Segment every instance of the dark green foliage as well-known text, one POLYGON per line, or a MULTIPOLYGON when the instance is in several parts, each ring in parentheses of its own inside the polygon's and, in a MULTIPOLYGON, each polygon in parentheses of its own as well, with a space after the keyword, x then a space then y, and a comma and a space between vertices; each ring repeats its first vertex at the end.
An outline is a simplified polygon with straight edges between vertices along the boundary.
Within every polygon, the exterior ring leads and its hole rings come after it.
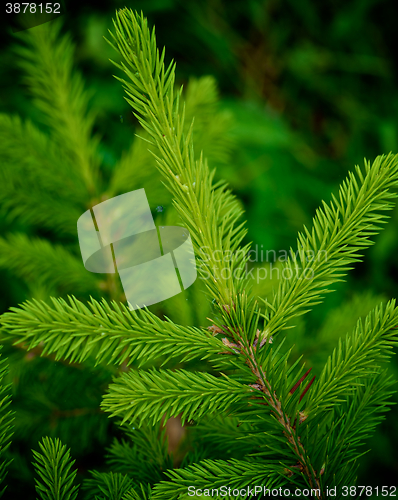
POLYGON ((135 483, 154 484, 164 478, 164 474, 166 470, 172 468, 173 462, 172 457, 168 451, 168 441, 166 432, 159 421, 153 425, 149 425, 144 422, 140 427, 126 426, 122 426, 129 440, 122 439, 121 441, 115 440, 110 447, 106 456, 108 466, 114 471, 119 473, 126 474, 133 479, 135 483))
POLYGON ((3 495, 6 488, 4 480, 7 474, 7 467, 11 461, 6 456, 6 452, 10 445, 13 432, 13 413, 10 409, 11 398, 10 391, 10 385, 4 384, 5 379, 5 375, 8 369, 7 361, 1 355, 0 362, 0 480, 1 488, 0 495, 3 495))
POLYGON ((84 489, 88 490, 87 498, 98 500, 122 500, 125 494, 127 494, 131 488, 133 482, 127 476, 119 473, 102 473, 94 471, 92 473, 92 479, 87 479, 83 487, 84 489))
MULTIPOLYGON (((74 411, 60 406, 61 393, 75 409, 84 400, 82 433, 89 442, 101 431, 105 416, 99 409, 98 392, 104 394, 101 408, 117 419, 118 428, 126 434, 107 445, 106 471, 90 471, 91 479, 84 478, 82 491, 88 498, 117 500, 186 499, 188 485, 203 488, 262 486, 269 488, 312 488, 317 498, 326 498, 326 487, 354 484, 365 443, 392 404, 393 378, 383 367, 397 342, 398 312, 394 300, 366 308, 351 334, 339 329, 325 366, 313 376, 289 337, 296 321, 298 331, 305 329, 302 316, 323 300, 331 285, 339 284, 382 228, 398 188, 398 155, 382 155, 351 172, 332 201, 317 210, 312 227, 299 234, 296 247, 278 268, 282 276, 275 280, 273 293, 265 293, 247 274, 250 258, 242 207, 223 181, 218 181, 208 163, 226 163, 231 142, 225 135, 229 117, 216 111, 216 93, 213 79, 192 80, 186 94, 175 85, 175 63, 165 64, 165 51, 158 52, 155 36, 143 15, 127 9, 117 11, 109 41, 121 59, 115 63, 132 109, 143 130, 128 151, 110 173, 100 167, 99 140, 92 137, 94 118, 82 80, 72 69, 72 46, 68 38, 61 36, 56 22, 21 36, 27 46, 18 50, 46 134, 29 122, 3 115, 0 121, 0 133, 4 140, 4 185, 16 194, 11 203, 3 193, 5 208, 24 223, 46 227, 68 239, 67 249, 44 240, 14 234, 0 240, 0 265, 27 280, 36 279, 37 290, 44 290, 44 300, 32 299, 2 315, 0 319, 5 345, 13 354, 11 344, 73 367, 35 359, 32 379, 40 372, 41 361, 48 363, 42 389, 34 380, 29 387, 37 416, 40 407, 58 406, 54 413, 74 411), (124 299, 118 280, 86 276, 71 238, 73 221, 84 209, 123 191, 152 185, 155 165, 173 199, 174 215, 156 219, 186 226, 192 235, 201 282, 187 296, 196 300, 202 293, 206 306, 189 316, 182 305, 179 312, 199 324, 209 315, 210 326, 182 326, 177 317, 161 318, 161 314, 173 309, 170 304, 133 312, 122 303, 124 299), (164 427, 171 416, 181 417, 186 436, 173 456, 164 427), (56 148, 63 148, 62 167, 68 178, 59 201, 57 162, 40 163, 48 148, 50 161, 56 148), (44 219, 43 210, 55 202, 62 213, 44 219), (83 302, 92 289, 108 298, 83 302), (70 291, 81 297, 47 298, 53 290, 63 295, 70 291), (9 256, 12 246, 18 245, 18 253, 9 256), (27 150, 20 137, 28 135, 27 150)), ((69 453, 59 440, 46 437, 40 445, 43 454, 34 452, 39 480, 36 487, 42 498, 75 498, 77 494, 69 453)), ((22 362, 15 361, 12 370, 22 378, 30 374, 22 362)), ((76 425, 56 426, 57 435, 75 432, 76 425)), ((4 428, 5 443, 10 441, 10 428, 4 428)))
POLYGON ((35 459, 34 464, 36 471, 40 479, 36 481, 36 489, 42 500, 76 500, 78 487, 73 484, 76 475, 76 471, 70 470, 75 462, 71 460, 69 450, 58 439, 52 440, 49 438, 43 438, 43 442, 39 444, 42 453, 33 450, 35 459))
POLYGON ((29 239, 25 234, 10 234, 8 238, 0 239, 0 266, 12 270, 15 275, 33 281, 38 285, 62 292, 66 290, 74 290, 79 294, 86 294, 97 286, 98 280, 95 275, 82 268, 80 260, 63 247, 59 245, 52 245, 45 239, 29 239))

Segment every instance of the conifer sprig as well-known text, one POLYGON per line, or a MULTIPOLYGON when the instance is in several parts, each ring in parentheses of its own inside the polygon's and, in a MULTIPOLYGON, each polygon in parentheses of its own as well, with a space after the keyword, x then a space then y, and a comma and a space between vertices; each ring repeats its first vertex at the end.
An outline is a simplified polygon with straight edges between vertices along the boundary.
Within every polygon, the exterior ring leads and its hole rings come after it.
POLYGON ((4 493, 6 486, 4 484, 4 480, 7 474, 7 468, 11 461, 5 455, 11 443, 11 439, 13 434, 13 422, 14 418, 13 414, 14 412, 10 410, 11 401, 10 384, 5 384, 5 376, 8 370, 8 365, 6 360, 2 355, 0 358, 0 482, 1 486, 0 493, 1 497, 4 493))
POLYGON ((368 314, 364 323, 360 319, 352 335, 347 335, 343 342, 340 338, 339 343, 328 360, 323 371, 311 389, 308 399, 308 403, 305 411, 309 418, 314 414, 318 415, 324 411, 328 411, 343 401, 357 389, 361 379, 371 377, 376 373, 381 362, 386 361, 393 354, 392 349, 398 342, 397 328, 398 324, 398 311, 395 300, 391 300, 384 307, 382 304, 368 314))
POLYGON ((394 383, 380 367, 381 363, 389 359, 392 354, 392 347, 397 344, 398 310, 395 306, 395 299, 383 306, 382 304, 369 313, 364 323, 360 319, 353 333, 347 335, 344 341, 340 339, 337 347, 329 358, 322 373, 309 392, 306 406, 302 413, 307 431, 301 430, 305 437, 306 446, 314 448, 316 461, 323 464, 326 471, 324 481, 332 480, 341 485, 348 484, 354 480, 353 475, 357 467, 356 463, 361 455, 360 449, 365 439, 382 419, 390 403, 389 399, 394 392, 390 389, 394 383), (318 424, 318 431, 315 436, 308 430, 318 424), (324 422, 334 421, 330 426, 324 422))
POLYGON ((30 189, 48 191, 66 202, 83 204, 88 196, 80 173, 65 154, 60 154, 60 146, 54 142, 34 124, 30 120, 22 121, 19 117, 0 114, 0 132, 1 144, 0 153, 2 161, 2 182, 7 182, 7 187, 14 188, 13 183, 19 182, 21 187, 25 187, 28 181, 30 189), (60 176, 60 171, 64 173, 64 176, 60 176))
MULTIPOLYGON (((194 142, 194 147, 200 151, 204 151, 206 158, 219 164, 227 161, 231 147, 230 141, 227 134, 232 122, 231 118, 227 112, 217 110, 218 94, 214 77, 205 76, 197 79, 190 79, 184 93, 185 115, 185 133, 187 133, 191 122, 195 119, 195 124, 193 132, 194 142)), ((153 143, 151 147, 152 153, 148 150, 148 143, 151 135, 141 130, 129 150, 124 154, 119 162, 115 165, 109 187, 105 196, 111 197, 117 194, 142 187, 150 183, 150 193, 154 199, 157 195, 157 185, 153 182, 153 178, 156 173, 154 153, 160 155, 153 143)))
POLYGON ((199 271, 211 279, 206 279, 206 285, 211 293, 223 303, 230 304, 234 295, 241 290, 243 286, 247 247, 238 252, 239 246, 245 234, 244 223, 239 223, 242 212, 233 195, 226 188, 226 183, 214 183, 214 171, 210 172, 207 162, 201 155, 197 160, 194 155, 193 142, 193 122, 185 135, 185 110, 180 101, 182 89, 176 92, 174 88, 175 74, 175 64, 171 62, 166 71, 164 66, 165 50, 160 55, 157 48, 154 30, 150 34, 145 17, 136 15, 127 9, 117 11, 114 23, 115 33, 111 33, 112 40, 111 44, 121 55, 124 61, 114 64, 126 74, 128 80, 118 78, 123 84, 128 97, 126 99, 133 107, 135 115, 149 135, 151 143, 157 148, 157 164, 166 181, 166 185, 174 197, 174 204, 185 226, 190 230, 200 264, 199 271), (227 252, 230 260, 223 262, 225 270, 223 276, 217 260, 227 252))
POLYGON ((161 358, 180 357, 184 360, 213 358, 215 362, 220 362, 226 357, 219 353, 228 349, 216 338, 204 329, 180 326, 168 321, 162 321, 155 315, 146 310, 130 311, 125 305, 115 303, 109 304, 104 300, 100 303, 92 299, 88 306, 71 296, 68 303, 63 299, 52 299, 52 306, 43 301, 29 300, 19 308, 11 308, 11 312, 3 314, 0 321, 5 332, 15 338, 15 344, 23 343, 29 350, 43 344, 42 355, 55 353, 57 359, 81 362, 93 355, 98 363, 131 363, 135 360, 138 365, 161 358))
MULTIPOLYGON (((359 460, 364 454, 370 452, 364 446, 367 440, 373 433, 376 426, 385 418, 385 414, 393 403, 391 397, 396 391, 396 382, 392 377, 387 375, 387 369, 368 377, 356 379, 356 391, 347 397, 346 401, 339 406, 334 412, 334 421, 324 438, 318 441, 316 451, 319 455, 318 462, 325 464, 325 471, 324 484, 330 484, 334 482, 339 487, 356 482, 356 475, 359 465, 359 460)), ((312 435, 312 440, 317 439, 312 435)))
POLYGON ((23 123, 19 117, 11 117, 0 113, 0 159, 2 167, 0 171, 0 203, 8 219, 19 219, 30 224, 36 224, 61 234, 76 234, 76 219, 80 214, 79 206, 84 207, 84 201, 87 197, 85 186, 70 164, 60 152, 60 148, 50 141, 48 137, 29 121, 23 123), (59 171, 65 172, 65 177, 60 177, 59 171))
POLYGON ((151 488, 149 486, 146 488, 141 484, 139 488, 137 488, 137 490, 132 489, 123 495, 122 500, 152 500, 153 497, 151 488))
MULTIPOLYGON (((227 495, 222 498, 231 498, 231 492, 235 489, 247 489, 248 485, 251 491, 253 485, 261 485, 265 488, 283 487, 287 481, 280 478, 284 468, 276 461, 267 461, 266 463, 233 459, 228 461, 222 460, 204 460, 196 464, 191 465, 183 469, 171 471, 167 474, 173 482, 162 481, 154 487, 153 499, 160 500, 166 498, 173 500, 177 500, 188 491, 189 486, 193 486, 197 489, 206 490, 219 489, 221 497, 223 490, 221 488, 227 486, 227 495)), ((237 498, 244 498, 248 495, 243 495, 237 498)))
POLYGON ((282 276, 289 277, 280 281, 279 287, 271 303, 263 299, 267 309, 265 316, 268 335, 276 335, 290 319, 305 313, 322 300, 322 295, 330 291, 329 286, 341 280, 354 263, 360 260, 360 252, 372 244, 371 237, 378 233, 388 217, 384 212, 391 209, 397 195, 398 179, 398 155, 390 154, 377 157, 373 164, 365 160, 365 172, 356 165, 356 175, 352 171, 340 187, 338 198, 333 196, 329 206, 323 201, 323 208, 319 208, 313 220, 313 226, 311 230, 304 228, 304 233, 299 233, 297 242, 298 248, 296 254, 291 249, 291 256, 282 268, 282 276))
POLYGON ((115 439, 110 448, 108 448, 106 457, 107 463, 112 471, 127 474, 134 479, 135 483, 149 484, 153 484, 164 478, 164 471, 172 468, 173 464, 172 456, 169 452, 168 447, 168 438, 165 427, 159 422, 152 426, 146 422, 139 426, 121 426, 128 439, 119 440, 115 439))
POLYGON ((75 461, 70 459, 70 453, 66 446, 61 443, 59 439, 52 440, 51 438, 45 437, 39 445, 42 453, 33 450, 35 460, 34 465, 40 480, 36 480, 36 490, 42 500, 76 500, 78 492, 78 486, 73 484, 76 475, 76 471, 71 469, 75 461))
POLYGON ((95 114, 89 108, 89 94, 84 88, 82 77, 73 68, 73 55, 74 47, 68 35, 60 35, 62 22, 58 19, 50 23, 45 23, 33 28, 21 32, 17 35, 25 43, 15 49, 20 58, 20 65, 25 73, 25 80, 33 96, 37 108, 41 111, 43 122, 51 128, 53 142, 61 146, 66 155, 70 165, 81 178, 88 192, 92 196, 96 194, 98 178, 99 158, 97 154, 98 138, 92 138, 92 130, 95 114))
POLYGON ((248 405, 251 393, 249 387, 227 377, 218 377, 205 373, 195 373, 185 370, 153 370, 149 371, 132 371, 123 374, 115 383, 110 385, 108 393, 104 397, 102 408, 115 416, 119 416, 123 418, 122 422, 138 422, 138 425, 148 420, 154 424, 160 420, 164 414, 166 419, 180 414, 183 423, 192 419, 198 419, 207 414, 229 411, 233 412, 248 405))
POLYGON ((133 484, 132 480, 126 475, 120 473, 91 471, 92 478, 84 480, 83 489, 89 491, 89 498, 101 499, 104 498, 111 500, 118 500, 123 498, 131 491, 133 484))
POLYGON ((22 277, 28 282, 33 282, 37 285, 42 284, 61 293, 66 290, 73 289, 76 294, 91 292, 98 289, 99 283, 98 277, 93 273, 88 272, 81 264, 81 258, 77 258, 61 245, 52 245, 48 240, 37 238, 28 238, 25 234, 15 233, 5 238, 0 238, 0 268, 12 270, 16 276, 22 277))

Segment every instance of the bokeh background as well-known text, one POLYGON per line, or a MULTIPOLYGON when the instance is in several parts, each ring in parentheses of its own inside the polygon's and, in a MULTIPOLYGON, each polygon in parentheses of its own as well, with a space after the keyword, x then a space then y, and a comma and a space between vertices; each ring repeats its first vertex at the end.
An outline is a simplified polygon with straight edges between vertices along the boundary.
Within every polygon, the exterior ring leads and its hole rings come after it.
MULTIPOLYGON (((166 46, 167 59, 177 61, 177 83, 185 85, 194 76, 212 75, 218 83, 220 97, 219 110, 229 116, 229 152, 226 161, 215 162, 218 178, 226 179, 244 206, 248 222, 247 240, 265 250, 283 251, 296 246, 296 235, 305 223, 308 227, 322 199, 327 201, 351 168, 380 154, 397 151, 398 131, 398 50, 396 24, 398 5, 395 0, 326 0, 319 2, 308 0, 200 0, 90 1, 78 2, 65 1, 64 32, 70 32, 76 47, 75 61, 93 95, 90 105, 98 110, 94 132, 101 137, 100 150, 103 174, 111 173, 122 152, 131 144, 137 123, 124 99, 121 84, 112 76, 116 70, 109 60, 116 56, 104 39, 116 9, 126 6, 143 12, 155 26, 159 46, 166 46)), ((317 374, 339 338, 352 329, 358 317, 364 317, 378 302, 397 296, 398 276, 398 212, 395 208, 385 229, 375 240, 376 244, 364 253, 364 261, 356 265, 345 282, 334 286, 335 290, 288 334, 295 344, 294 355, 302 354, 317 374)), ((14 409, 18 409, 17 423, 20 431, 11 449, 14 459, 8 480, 10 492, 17 491, 16 478, 22 491, 31 480, 30 451, 35 445, 33 441, 48 427, 57 435, 59 420, 77 416, 65 413, 49 423, 49 413, 43 410, 41 420, 37 418, 38 405, 47 405, 15 376, 14 409)), ((368 485, 394 485, 398 476, 398 411, 394 406, 367 445, 372 451, 362 458, 358 483, 368 485)), ((15 38, 3 15, 0 22, 1 80, 0 112, 36 120, 37 114, 23 83, 21 71, 15 63, 15 38)), ((0 313, 32 296, 45 299, 52 291, 38 287, 33 274, 30 281, 8 266, 0 256, 0 313)), ((116 432, 103 423, 95 440, 76 444, 75 453, 80 469, 101 466, 101 451, 116 432)), ((3 208, 0 217, 1 236, 17 232, 76 247, 76 240, 60 238, 50 230, 9 217, 3 208)), ((272 282, 266 280, 256 285, 259 294, 272 294, 272 282)), ((388 369, 398 378, 398 363, 395 358, 388 369)), ((82 297, 101 296, 100 290, 81 292, 82 297)), ((93 371, 93 387, 106 383, 93 371)), ((23 355, 18 363, 39 362, 23 355)), ((194 321, 204 325, 205 312, 194 321)), ((167 199, 159 199, 167 211, 167 199)), ((65 295, 67 291, 56 289, 57 295, 65 295)), ((42 371, 48 377, 48 365, 42 371)), ((256 266, 269 265, 257 261, 256 266)), ((101 390, 95 396, 99 402, 101 390)))

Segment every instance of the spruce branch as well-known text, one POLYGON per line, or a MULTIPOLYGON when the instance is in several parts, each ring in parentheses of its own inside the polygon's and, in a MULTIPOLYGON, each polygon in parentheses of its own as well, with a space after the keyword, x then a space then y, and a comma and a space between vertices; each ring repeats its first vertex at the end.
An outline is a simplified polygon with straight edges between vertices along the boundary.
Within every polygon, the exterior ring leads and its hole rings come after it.
POLYGON ((36 479, 36 490, 42 500, 75 500, 78 493, 78 486, 73 484, 76 475, 76 471, 70 471, 75 461, 70 459, 70 453, 66 446, 61 443, 59 439, 53 440, 45 436, 39 445, 42 453, 33 450, 35 460, 34 466, 40 480, 36 479))
POLYGON ((357 165, 355 175, 352 171, 340 187, 338 198, 333 196, 329 206, 323 201, 323 208, 319 208, 313 220, 313 226, 311 230, 304 228, 304 233, 299 233, 297 242, 298 248, 296 255, 291 249, 291 256, 283 266, 282 277, 286 270, 291 278, 281 280, 276 294, 271 303, 265 300, 266 312, 264 316, 269 334, 274 335, 284 328, 291 318, 308 312, 312 306, 320 302, 324 293, 329 293, 328 286, 341 280, 352 264, 360 260, 360 252, 372 244, 370 237, 378 233, 388 217, 384 212, 393 208, 392 200, 397 197, 396 190, 398 183, 398 155, 390 154, 376 157, 372 165, 366 159, 364 173, 357 165))
MULTIPOLYGON (((391 208, 391 199, 396 196, 391 190, 397 187, 397 156, 377 157, 372 167, 365 161, 365 175, 357 168, 357 179, 353 173, 341 187, 339 199, 333 198, 331 205, 317 211, 312 232, 307 231, 298 238, 299 251, 285 264, 285 269, 291 272, 298 271, 298 277, 283 281, 271 305, 266 302, 265 328, 254 344, 255 329, 245 321, 229 321, 221 310, 223 322, 214 326, 230 335, 224 339, 224 344, 239 356, 244 357, 257 382, 251 385, 262 392, 276 419, 282 427, 288 443, 296 455, 302 472, 311 486, 320 486, 319 479, 297 434, 295 425, 304 422, 306 415, 293 412, 293 421, 283 409, 283 401, 287 399, 286 387, 280 384, 283 391, 277 393, 269 378, 270 374, 264 366, 270 367, 271 356, 266 348, 255 355, 255 349, 261 349, 264 339, 280 331, 292 317, 301 314, 320 301, 328 286, 342 277, 352 263, 356 262, 360 256, 358 251, 370 245, 369 237, 378 231, 386 216, 379 212, 391 208), (307 266, 308 255, 311 250, 313 261, 307 266), (304 279, 309 270, 312 279, 304 279), (324 259, 318 258, 323 251, 324 259)), ((128 76, 128 81, 122 80, 130 102, 137 117, 152 139, 159 151, 158 162, 159 169, 170 183, 169 188, 177 199, 176 204, 177 209, 185 203, 181 216, 193 234, 202 234, 196 241, 200 259, 203 247, 215 249, 215 245, 208 245, 209 241, 225 243, 219 247, 229 250, 240 243, 241 230, 235 239, 230 226, 230 239, 226 241, 218 240, 217 224, 208 221, 204 228, 198 209, 198 200, 194 183, 202 169, 202 159, 195 163, 192 142, 192 130, 186 138, 184 134, 184 112, 180 113, 180 93, 173 95, 174 75, 174 64, 165 71, 163 66, 164 50, 159 57, 154 34, 149 32, 145 19, 126 9, 117 13, 117 18, 114 22, 116 33, 112 38, 124 61, 117 65, 128 76), (209 229, 214 233, 206 239, 209 229)), ((209 261, 207 269, 215 282, 209 288, 215 297, 221 298, 221 303, 228 313, 238 309, 231 298, 238 296, 233 286, 217 285, 218 277, 215 262, 209 261)), ((313 382, 314 377, 299 396, 295 396, 296 383, 290 390, 290 411, 298 406, 313 382)), ((242 275, 246 260, 245 250, 241 259, 237 278, 242 275)), ((203 197, 211 190, 211 186, 201 181, 203 197)))
POLYGON ((232 145, 228 132, 232 124, 232 117, 228 111, 219 111, 218 106, 219 96, 216 82, 213 76, 203 76, 199 78, 190 78, 187 88, 183 95, 185 110, 184 131, 186 135, 189 131, 190 124, 194 121, 193 134, 193 143, 195 155, 199 156, 203 152, 204 157, 212 164, 223 164, 229 162, 232 145))
POLYGON ((69 161, 60 152, 60 148, 28 120, 24 124, 20 118, 0 114, 0 159, 2 166, 0 173, 0 201, 3 209, 9 219, 17 218, 30 224, 38 224, 62 234, 76 234, 76 220, 80 215, 79 205, 84 208, 86 193, 84 185, 69 161), (65 177, 60 177, 59 171, 65 172, 65 177))
POLYGON ((56 199, 48 193, 32 190, 30 193, 24 190, 13 190, 13 195, 12 199, 8 197, 1 199, 2 208, 5 208, 6 216, 10 219, 18 219, 29 224, 39 225, 57 232, 70 235, 76 233, 76 219, 82 214, 76 206, 69 206, 67 212, 65 204, 61 199, 56 199))
POLYGON ((111 500, 120 500, 128 493, 129 493, 132 487, 132 481, 128 476, 118 473, 109 472, 111 473, 91 471, 92 478, 84 480, 82 489, 88 491, 90 495, 90 498, 105 498, 111 500), (100 497, 96 495, 102 495, 100 497))
POLYGON ((8 189, 15 187, 47 191, 64 200, 65 204, 80 204, 84 206, 87 194, 84 184, 72 161, 65 155, 60 154, 59 145, 55 143, 35 125, 29 120, 23 122, 20 117, 0 113, 0 134, 1 144, 0 155, 3 165, 1 173, 2 183, 8 189), (64 173, 63 177, 59 176, 60 170, 64 173))
POLYGON ((325 436, 323 442, 318 441, 319 453, 323 456, 318 460, 325 464, 325 475, 324 480, 326 484, 334 484, 340 487, 346 484, 353 484, 357 481, 355 475, 359 465, 357 460, 368 451, 363 451, 363 446, 368 438, 372 435, 376 426, 385 418, 385 414, 391 405, 391 397, 396 391, 396 382, 391 376, 387 376, 387 370, 382 370, 377 375, 356 379, 357 390, 348 396, 345 402, 335 409, 335 418, 333 424, 325 436))
POLYGON ((108 449, 106 457, 107 462, 113 471, 128 475, 137 483, 143 483, 154 484, 163 478, 165 470, 172 468, 173 462, 172 457, 169 453, 168 448, 168 438, 166 433, 166 429, 159 420, 155 425, 151 426, 144 422, 140 427, 126 426, 121 426, 129 441, 124 440, 120 441, 116 439, 108 449))
POLYGON ((123 495, 122 500, 152 500, 153 496, 152 495, 152 491, 149 485, 146 489, 141 483, 139 490, 139 491, 132 489, 123 495))
POLYGON ((360 319, 352 335, 347 335, 344 341, 340 339, 337 347, 329 358, 320 376, 311 389, 308 398, 305 413, 308 417, 308 422, 313 418, 346 400, 346 397, 356 391, 358 387, 354 380, 359 378, 370 377, 377 373, 380 362, 387 360, 392 354, 392 347, 397 344, 398 309, 395 300, 391 300, 385 306, 381 304, 368 314, 364 323, 360 319))
POLYGON ((150 137, 151 142, 157 150, 156 157, 158 167, 165 179, 166 185, 174 197, 173 203, 184 225, 190 230, 199 262, 199 273, 211 279, 206 279, 206 285, 213 296, 228 304, 233 296, 243 287, 246 258, 248 247, 238 248, 246 232, 243 223, 237 222, 243 213, 234 197, 226 188, 226 183, 213 183, 214 171, 210 172, 207 162, 202 155, 195 160, 193 145, 193 122, 185 135, 185 109, 180 103, 182 89, 174 92, 175 66, 172 62, 165 71, 164 64, 165 51, 160 56, 156 43, 154 31, 150 32, 145 17, 134 14, 130 9, 118 10, 114 24, 115 34, 111 33, 112 45, 121 55, 124 61, 114 64, 126 74, 128 80, 119 79, 123 84, 128 97, 126 99, 133 107, 135 115, 150 137), (223 275, 218 258, 228 252, 228 261, 222 262, 226 270, 223 275))
MULTIPOLYGON (((195 79, 190 79, 187 89, 183 94, 185 105, 185 133, 187 133, 191 122, 195 119, 195 126, 193 132, 195 150, 199 152, 203 151, 205 156, 211 160, 224 163, 228 157, 231 147, 227 132, 230 126, 231 119, 228 113, 218 111, 217 106, 218 96, 216 84, 213 77, 208 76, 195 79)), ((160 196, 159 188, 152 180, 155 173, 155 159, 153 153, 155 153, 158 157, 159 153, 152 143, 151 149, 152 153, 148 150, 148 142, 150 142, 150 135, 144 131, 140 131, 129 149, 115 166, 109 187, 105 196, 112 196, 150 184, 150 192, 153 198, 160 196)))
POLYGON ((182 423, 193 419, 197 420, 207 414, 226 411, 233 413, 248 404, 251 389, 228 377, 217 377, 203 372, 195 373, 184 370, 166 370, 132 371, 122 374, 109 388, 109 393, 105 395, 101 407, 113 416, 121 416, 123 423, 127 421, 131 423, 135 422, 139 425, 148 420, 154 424, 164 416, 165 419, 181 414, 182 423))
POLYGON ((181 499, 180 495, 187 494, 188 487, 193 485, 197 488, 210 490, 227 486, 232 490, 236 488, 242 489, 247 486, 262 485, 266 488, 280 487, 285 485, 287 481, 280 478, 284 468, 276 461, 259 461, 239 460, 233 459, 228 461, 222 460, 204 460, 200 462, 178 470, 168 471, 167 474, 171 480, 170 482, 163 481, 154 486, 153 493, 153 499, 160 500, 166 498, 173 500, 181 499))
POLYGON ((184 361, 192 359, 212 359, 216 362, 222 363, 225 357, 219 354, 225 348, 220 341, 204 329, 179 326, 168 320, 163 321, 153 314, 146 310, 130 311, 126 306, 114 302, 109 304, 104 300, 100 303, 92 299, 87 306, 75 298, 70 296, 69 303, 62 299, 51 298, 52 306, 43 301, 29 300, 19 308, 14 308, 0 317, 3 335, 15 339, 15 344, 24 344, 29 351, 39 345, 43 347, 42 355, 56 354, 56 359, 62 359, 74 362, 82 362, 90 356, 94 356, 97 363, 124 363, 131 364, 134 360, 140 365, 166 356, 165 362, 172 357, 181 356, 184 361))
MULTIPOLYGON (((11 461, 11 460, 6 459, 5 454, 11 443, 11 439, 13 434, 13 430, 14 413, 9 408, 11 404, 10 384, 4 385, 4 380, 8 370, 8 364, 6 359, 1 354, 0 361, 0 484, 3 483, 7 473, 7 468, 11 461)), ((0 489, 0 497, 4 494, 6 487, 6 485, 0 489)), ((1 350, 4 346, 0 346, 1 350)))
POLYGON ((12 270, 14 274, 29 282, 41 283, 50 289, 54 288, 61 292, 72 290, 76 293, 87 293, 99 288, 99 281, 95 274, 88 272, 82 265, 80 260, 60 245, 52 245, 49 241, 38 238, 31 239, 24 234, 11 234, 6 238, 0 238, 0 268, 12 270))
POLYGON ((73 69, 74 47, 68 35, 60 35, 61 23, 58 19, 21 32, 16 35, 24 43, 15 49, 20 58, 19 64, 25 73, 25 80, 34 98, 34 102, 41 112, 44 123, 50 127, 52 134, 52 138, 64 151, 70 163, 83 182, 89 195, 94 196, 97 188, 99 159, 97 154, 98 138, 92 138, 92 131, 95 114, 89 108, 89 94, 84 88, 82 77, 73 69))

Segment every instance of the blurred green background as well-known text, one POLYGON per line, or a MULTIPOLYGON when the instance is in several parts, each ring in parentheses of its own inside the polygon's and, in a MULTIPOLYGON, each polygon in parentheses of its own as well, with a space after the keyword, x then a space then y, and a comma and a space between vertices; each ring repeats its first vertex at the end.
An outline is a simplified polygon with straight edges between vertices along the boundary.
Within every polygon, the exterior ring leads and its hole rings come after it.
MULTIPOLYGON (((186 85, 191 76, 213 75, 219 85, 220 107, 231 115, 229 160, 215 163, 218 178, 226 179, 245 207, 249 230, 247 238, 260 248, 278 251, 296 247, 296 233, 309 224, 322 199, 328 201, 350 169, 367 158, 372 161, 379 153, 397 152, 398 128, 398 48, 396 36, 397 2, 393 0, 314 1, 306 0, 204 0, 86 1, 65 3, 64 32, 70 32, 76 45, 76 64, 93 93, 92 106, 99 110, 94 131, 101 137, 100 148, 103 171, 110 173, 121 154, 131 143, 137 123, 124 99, 120 83, 112 76, 116 71, 109 58, 118 59, 104 40, 116 9, 126 6, 143 12, 156 27, 158 45, 166 48, 167 60, 175 59, 177 63, 177 83, 186 85)), ((317 374, 339 337, 352 329, 358 317, 364 316, 381 300, 396 296, 398 272, 398 212, 395 208, 386 229, 376 238, 376 244, 364 254, 364 262, 357 264, 345 283, 339 284, 331 295, 287 335, 295 342, 295 355, 303 354, 317 374)), ((372 451, 363 457, 358 484, 393 485, 398 474, 398 411, 394 406, 369 443, 372 451)), ((38 114, 28 96, 12 50, 15 40, 4 15, 1 19, 0 111, 35 120, 38 114)), ((1 270, 0 313, 28 298, 46 294, 5 266, 1 270)), ((48 230, 8 218, 4 209, 0 219, 1 235, 18 231, 65 244, 77 243, 61 239, 48 230)), ((91 465, 97 466, 96 447, 89 446, 82 456, 91 465)), ((14 447, 14 454, 33 446, 26 435, 14 447)), ((272 281, 256 284, 259 293, 272 294, 272 281)), ((398 377, 398 363, 396 358, 389 370, 398 377)), ((24 407, 25 420, 30 420, 29 408, 24 407)), ((16 477, 15 466, 8 481, 16 477)), ((93 386, 103 382, 95 380, 93 386)))

